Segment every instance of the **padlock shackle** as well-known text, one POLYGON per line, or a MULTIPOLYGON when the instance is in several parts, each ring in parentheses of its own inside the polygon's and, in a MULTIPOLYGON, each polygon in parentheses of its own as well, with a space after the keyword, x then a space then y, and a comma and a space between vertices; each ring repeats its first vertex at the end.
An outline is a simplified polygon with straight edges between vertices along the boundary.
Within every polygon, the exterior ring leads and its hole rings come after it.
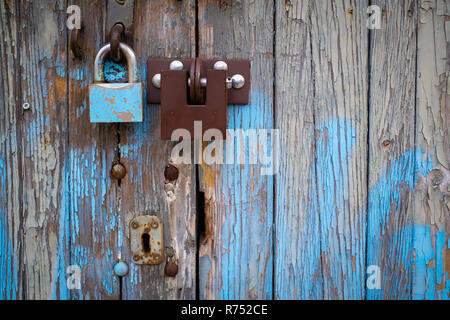
MULTIPOLYGON (((136 56, 132 48, 125 44, 120 42, 120 49, 127 61, 128 67, 128 83, 134 83, 138 82, 138 76, 137 63, 136 56)), ((99 83, 105 82, 105 76, 104 67, 106 55, 111 51, 111 45, 107 44, 99 50, 94 63, 94 82, 99 83)))

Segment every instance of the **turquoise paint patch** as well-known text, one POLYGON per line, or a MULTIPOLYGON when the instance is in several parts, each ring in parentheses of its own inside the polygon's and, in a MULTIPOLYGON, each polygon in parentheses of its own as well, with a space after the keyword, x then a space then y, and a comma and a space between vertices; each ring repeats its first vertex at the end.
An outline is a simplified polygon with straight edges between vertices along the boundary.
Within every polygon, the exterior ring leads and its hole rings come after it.
MULTIPOLYGON (((381 269, 381 289, 367 289, 366 298, 372 300, 382 299, 387 293, 391 294, 397 293, 389 298, 404 299, 410 299, 410 293, 409 284, 404 282, 409 279, 413 267, 412 252, 412 243, 410 239, 413 235, 413 225, 407 225, 401 230, 397 230, 395 234, 390 234, 385 237, 380 237, 380 234, 385 235, 391 222, 391 216, 392 212, 399 213, 404 202, 401 197, 407 192, 414 190, 414 185, 417 180, 418 173, 425 176, 432 170, 433 166, 430 155, 426 155, 423 150, 407 150, 390 164, 390 165, 380 176, 377 182, 370 190, 369 195, 368 206, 367 265, 378 265, 381 269), (395 265, 402 265, 405 272, 399 273, 398 277, 393 278, 389 276, 391 271, 386 270, 387 266, 380 266, 380 260, 381 256, 386 249, 386 245, 389 245, 399 253, 396 258, 395 265), (389 282, 391 286, 398 288, 404 288, 403 292, 404 296, 399 295, 399 290, 386 291, 389 282)), ((424 276, 420 271, 416 271, 416 276, 424 276)))
MULTIPOLYGON (((220 172, 220 189, 224 191, 223 200, 226 205, 225 220, 222 227, 222 241, 220 245, 224 250, 219 262, 221 273, 221 286, 216 292, 221 299, 272 299, 273 254, 272 249, 273 237, 273 176, 261 176, 259 172, 254 169, 258 166, 247 164, 243 165, 235 164, 231 165, 222 165, 220 172), (261 201, 264 196, 265 202, 261 201)), ((273 117, 271 100, 262 92, 254 90, 250 100, 251 104, 247 106, 229 106, 228 111, 228 129, 244 129, 273 128, 273 117)), ((201 269, 201 277, 205 277, 209 269, 201 269)), ((235 154, 240 152, 239 145, 235 144, 235 154)), ((201 296, 204 288, 200 286, 201 296)))
POLYGON ((115 83, 113 84, 94 84, 89 86, 90 121, 94 123, 132 122, 143 122, 143 87, 141 83, 115 83))
POLYGON ((414 226, 414 246, 415 258, 414 262, 415 268, 413 271, 414 277, 413 290, 413 294, 412 298, 416 300, 421 300, 425 299, 430 300, 440 299, 445 300, 450 300, 449 291, 450 293, 450 280, 448 280, 448 272, 443 273, 445 262, 442 258, 445 256, 445 250, 450 247, 446 243, 446 233, 443 229, 434 234, 432 232, 430 226, 414 226), (436 285, 444 286, 445 290, 439 290, 436 285), (437 250, 433 249, 433 242, 435 242, 435 246, 437 250))
POLYGON ((7 194, 6 183, 6 179, 7 175, 5 162, 1 156, 0 158, 0 286, 0 300, 5 300, 9 299, 14 300, 17 298, 17 292, 19 291, 18 266, 17 256, 15 256, 13 238, 7 234, 9 229, 11 233, 12 228, 8 223, 8 219, 6 209, 7 194))
MULTIPOLYGON (((332 119, 322 124, 317 128, 319 135, 317 142, 317 154, 316 167, 318 208, 320 220, 321 246, 322 254, 329 269, 329 274, 324 274, 324 288, 334 288, 334 290, 324 290, 324 299, 340 297, 341 298, 362 299, 364 291, 364 273, 361 268, 364 264, 364 241, 356 237, 356 230, 361 229, 365 222, 364 214, 350 218, 349 170, 352 150, 356 143, 357 135, 354 127, 350 120, 341 118, 339 119, 332 119)), ((314 172, 312 171, 311 176, 314 180, 314 172)))

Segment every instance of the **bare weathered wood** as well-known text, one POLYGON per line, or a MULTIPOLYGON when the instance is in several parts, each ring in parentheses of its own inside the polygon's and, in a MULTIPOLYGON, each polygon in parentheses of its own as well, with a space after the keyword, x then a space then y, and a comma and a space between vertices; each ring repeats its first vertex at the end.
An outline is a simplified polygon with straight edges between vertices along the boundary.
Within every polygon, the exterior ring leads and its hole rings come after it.
MULTIPOLYGON (((367 266, 375 266, 380 269, 381 287, 370 285, 367 291, 367 299, 409 299, 411 290, 412 252, 411 246, 413 209, 411 196, 414 188, 414 161, 415 95, 416 45, 416 33, 417 11, 415 0, 394 2, 381 0, 374 2, 383 12, 381 29, 371 30, 370 93, 369 172, 369 182, 367 252, 367 266)), ((369 276, 377 277, 372 271, 369 276)))
POLYGON ((23 174, 21 178, 24 185, 22 197, 23 211, 21 226, 23 233, 23 271, 26 279, 23 283, 23 294, 25 299, 37 299, 66 298, 65 281, 65 264, 67 260, 67 216, 65 196, 66 191, 64 162, 67 150, 67 93, 66 26, 65 1, 54 1, 45 3, 34 1, 20 1, 20 39, 19 48, 21 71, 21 100, 30 104, 30 110, 25 113, 21 121, 22 135, 22 148, 23 174))
POLYGON ((324 299, 360 299, 364 297, 366 216, 364 212, 367 196, 367 104, 368 34, 366 24, 366 9, 369 1, 313 1, 311 15, 311 38, 314 86, 314 100, 313 104, 316 135, 316 168, 317 192, 320 227, 324 295, 324 299))
POLYGON ((450 204, 449 199, 450 191, 449 187, 450 175, 450 147, 449 143, 450 135, 450 84, 449 80, 450 64, 450 1, 432 0, 434 1, 420 1, 418 25, 417 78, 417 91, 416 144, 417 148, 416 161, 416 168, 418 176, 416 187, 415 203, 414 248, 414 260, 412 298, 417 299, 439 299, 446 300, 450 299, 450 266, 449 262, 450 252, 449 240, 450 228, 450 204))
MULTIPOLYGON (((129 172, 121 184, 121 220, 123 240, 123 256, 130 264, 130 274, 123 279, 123 299, 195 299, 196 283, 196 246, 195 165, 177 165, 179 177, 176 182, 168 182, 164 176, 164 170, 171 160, 171 151, 174 143, 160 140, 160 113, 158 105, 146 105, 145 110, 145 121, 141 124, 124 124, 120 126, 120 155, 121 161, 129 172), (129 222, 134 216, 155 214, 164 220, 164 247, 174 249, 174 260, 178 265, 179 271, 175 279, 164 275, 164 263, 154 266, 135 265, 130 255, 129 244, 129 222)), ((144 82, 146 74, 146 64, 149 57, 167 57, 182 58, 195 57, 195 1, 157 0, 159 1, 135 1, 135 47, 139 62, 139 69, 144 82)))
POLYGON ((98 51, 105 43, 105 21, 107 13, 106 5, 103 1, 89 2, 80 0, 70 2, 81 7, 83 28, 80 37, 80 44, 83 50, 84 54, 81 60, 74 57, 73 52, 69 52, 69 126, 68 149, 66 169, 66 178, 69 182, 68 201, 70 216, 70 263, 81 268, 81 290, 71 290, 71 299, 115 299, 119 297, 119 280, 114 276, 113 269, 119 250, 118 244, 119 236, 118 183, 110 178, 110 170, 117 156, 117 126, 113 124, 90 124, 88 98, 88 85, 93 82, 94 77, 93 72, 94 60, 98 51))
POLYGON ((276 178, 275 271, 275 299, 321 299, 323 295, 322 274, 320 258, 321 254, 320 220, 317 200, 315 170, 315 131, 312 105, 314 101, 314 86, 311 57, 311 17, 312 1, 290 1, 278 0, 276 4, 276 74, 275 79, 276 111, 276 127, 280 129, 280 169, 276 178))
POLYGON ((22 283, 24 276, 22 272, 22 240, 23 236, 21 227, 23 186, 22 179, 22 143, 21 139, 22 101, 20 97, 20 81, 19 32, 18 28, 19 2, 14 2, 1 1, 0 6, 0 15, 1 19, 0 30, 0 66, 0 300, 9 299, 22 299, 23 289, 22 283))
MULTIPOLYGON (((201 167, 200 187, 205 196, 205 230, 201 237, 199 257, 199 290, 201 299, 272 299, 273 251, 273 175, 262 175, 262 164, 237 164, 230 164, 209 166, 204 163, 201 167)), ((246 106, 228 106, 228 129, 273 129, 273 79, 274 71, 273 48, 273 25, 274 5, 272 0, 264 3, 245 1, 225 1, 221 2, 203 0, 198 2, 199 8, 199 56, 206 58, 238 58, 251 60, 251 83, 250 104, 246 106)), ((241 151, 236 142, 234 151, 237 155, 241 151)))

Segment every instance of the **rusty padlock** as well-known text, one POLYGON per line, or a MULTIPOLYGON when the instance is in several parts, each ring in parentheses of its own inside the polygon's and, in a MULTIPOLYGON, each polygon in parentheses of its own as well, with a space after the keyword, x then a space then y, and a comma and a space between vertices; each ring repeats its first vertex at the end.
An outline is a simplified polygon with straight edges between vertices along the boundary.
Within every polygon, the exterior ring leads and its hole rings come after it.
POLYGON ((95 60, 94 71, 95 83, 89 86, 90 122, 95 123, 135 122, 143 122, 143 84, 138 82, 138 73, 136 56, 133 50, 126 44, 120 42, 120 50, 127 60, 129 78, 128 83, 105 83, 105 71, 104 73, 105 58, 111 49, 110 43, 100 49, 95 60))

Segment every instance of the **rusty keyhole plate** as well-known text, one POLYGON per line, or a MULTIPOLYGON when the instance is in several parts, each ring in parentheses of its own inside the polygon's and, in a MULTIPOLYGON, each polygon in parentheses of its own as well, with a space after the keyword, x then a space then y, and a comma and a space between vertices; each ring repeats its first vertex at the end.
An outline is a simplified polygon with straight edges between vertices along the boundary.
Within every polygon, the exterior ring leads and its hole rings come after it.
POLYGON ((150 265, 154 265, 162 263, 164 259, 163 232, 163 222, 158 216, 139 216, 130 221, 130 231, 131 251, 133 262, 137 264, 150 265))

